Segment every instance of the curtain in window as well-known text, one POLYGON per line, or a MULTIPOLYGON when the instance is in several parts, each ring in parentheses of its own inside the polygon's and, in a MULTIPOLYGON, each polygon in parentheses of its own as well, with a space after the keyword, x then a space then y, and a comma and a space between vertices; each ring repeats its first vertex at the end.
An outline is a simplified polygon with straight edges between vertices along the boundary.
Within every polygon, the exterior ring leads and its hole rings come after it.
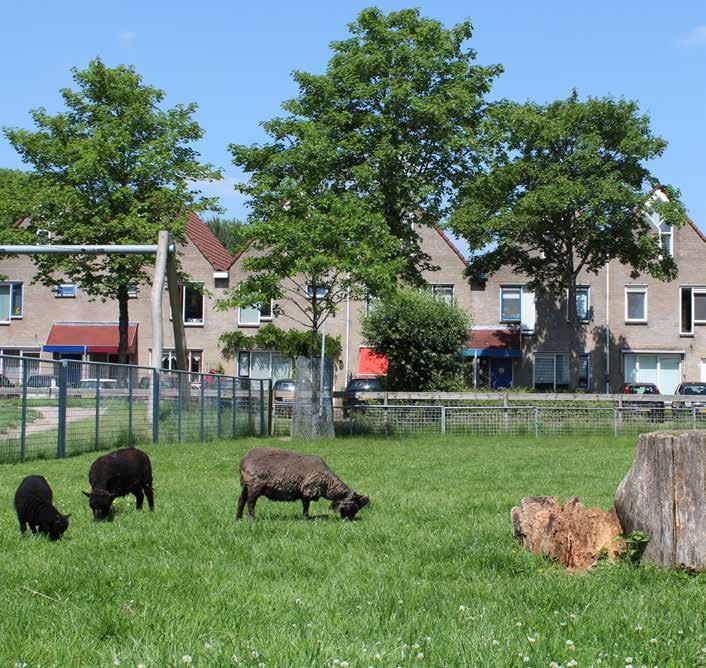
POLYGON ((239 323, 243 325, 258 325, 260 320, 260 310, 256 307, 252 306, 250 307, 240 307, 239 312, 239 323))
POLYGON ((556 355, 556 386, 568 386, 569 382, 569 356, 561 354, 562 355, 556 355))
POLYGON ((11 285, 0 285, 0 321, 6 322, 10 320, 11 292, 11 285))
POLYGON ((291 366, 290 359, 288 356, 278 353, 272 353, 272 380, 291 378, 291 366))
POLYGON ((270 378, 270 352, 251 352, 251 372, 250 377, 253 379, 265 379, 270 378))

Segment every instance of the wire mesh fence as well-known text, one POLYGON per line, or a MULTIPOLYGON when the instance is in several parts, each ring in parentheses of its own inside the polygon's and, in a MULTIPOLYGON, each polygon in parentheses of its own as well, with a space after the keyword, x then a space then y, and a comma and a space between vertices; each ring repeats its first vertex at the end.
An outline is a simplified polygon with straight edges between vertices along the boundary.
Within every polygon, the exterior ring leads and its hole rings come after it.
POLYGON ((268 435, 270 423, 270 381, 238 378, 228 376, 164 370, 159 372, 147 367, 69 360, 59 361, 2 357, 4 369, 18 367, 13 377, 0 376, 0 463, 30 459, 60 457, 87 451, 155 442, 203 441, 249 435, 268 435))
MULTIPOLYGON (((706 406, 702 402, 685 400, 666 405, 662 402, 619 402, 607 396, 597 400, 571 400, 535 399, 527 404, 500 400, 477 405, 472 402, 459 400, 447 403, 400 402, 396 403, 360 403, 334 409, 336 435, 400 436, 419 434, 438 434, 454 436, 535 435, 631 435, 658 430, 706 428, 706 406)), ((274 402, 272 432, 280 436, 291 435, 291 404, 274 402)))

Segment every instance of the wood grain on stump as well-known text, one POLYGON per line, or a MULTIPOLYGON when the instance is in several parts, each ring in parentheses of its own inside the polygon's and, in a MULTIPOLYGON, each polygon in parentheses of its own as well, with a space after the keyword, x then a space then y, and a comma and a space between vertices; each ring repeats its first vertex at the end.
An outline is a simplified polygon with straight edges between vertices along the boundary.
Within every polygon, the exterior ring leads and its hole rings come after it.
POLYGON ((626 536, 635 531, 645 532, 651 537, 641 558, 659 566, 680 567, 701 571, 706 570, 706 431, 695 430, 683 432, 657 432, 640 435, 632 467, 621 483, 616 493, 615 506, 626 536))
POLYGON ((559 562, 570 570, 588 570, 595 564, 601 554, 610 560, 625 554, 625 548, 621 527, 614 509, 608 512, 595 508, 587 508, 575 497, 568 498, 562 507, 556 497, 540 496, 523 498, 520 507, 513 508, 511 512, 513 534, 525 548, 536 554, 543 554, 559 562))

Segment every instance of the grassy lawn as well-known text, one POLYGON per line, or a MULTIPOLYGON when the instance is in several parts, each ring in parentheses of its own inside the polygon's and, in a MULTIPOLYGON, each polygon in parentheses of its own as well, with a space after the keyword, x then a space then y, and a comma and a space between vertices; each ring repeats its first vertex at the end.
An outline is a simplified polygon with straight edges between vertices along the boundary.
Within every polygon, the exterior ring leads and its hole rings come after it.
POLYGON ((147 446, 155 473, 156 514, 134 512, 134 497, 118 501, 115 521, 94 525, 82 489, 87 489, 87 472, 95 454, 0 467, 0 666, 132 666, 185 666, 189 656, 194 666, 372 666, 549 666, 552 661, 564 666, 625 666, 629 656, 636 666, 706 666, 706 577, 625 565, 602 566, 589 575, 567 575, 562 569, 519 549, 510 534, 509 509, 529 494, 579 495, 585 503, 607 507, 631 461, 635 439, 599 437, 536 439, 530 436, 510 438, 347 439, 314 443, 273 443, 320 454, 343 479, 372 500, 355 523, 342 522, 320 501, 311 511, 330 517, 308 523, 301 518, 301 505, 258 501, 258 523, 234 523, 238 457, 262 440, 147 446), (41 538, 20 538, 11 500, 20 478, 31 473, 43 473, 53 487, 59 510, 74 513, 65 540, 55 544, 41 538))

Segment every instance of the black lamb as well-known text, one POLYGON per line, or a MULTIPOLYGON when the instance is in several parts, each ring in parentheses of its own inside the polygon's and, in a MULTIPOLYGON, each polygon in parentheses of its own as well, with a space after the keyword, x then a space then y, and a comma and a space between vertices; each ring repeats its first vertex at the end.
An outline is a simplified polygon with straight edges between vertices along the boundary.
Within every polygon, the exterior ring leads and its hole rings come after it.
POLYGON ((309 502, 324 498, 332 501, 331 508, 339 513, 343 519, 353 520, 358 511, 369 503, 368 497, 360 495, 348 487, 329 469, 324 460, 319 457, 276 448, 253 448, 246 453, 240 462, 240 469, 242 490, 238 503, 236 519, 241 519, 246 501, 250 518, 255 520, 255 504, 260 495, 275 501, 302 501, 304 517, 309 519, 309 502))
POLYGON ((25 535, 28 524, 33 534, 39 533, 48 535, 52 541, 59 540, 68 527, 70 515, 62 515, 52 504, 52 490, 44 477, 40 475, 32 475, 23 479, 15 493, 14 504, 20 526, 20 533, 25 535))

